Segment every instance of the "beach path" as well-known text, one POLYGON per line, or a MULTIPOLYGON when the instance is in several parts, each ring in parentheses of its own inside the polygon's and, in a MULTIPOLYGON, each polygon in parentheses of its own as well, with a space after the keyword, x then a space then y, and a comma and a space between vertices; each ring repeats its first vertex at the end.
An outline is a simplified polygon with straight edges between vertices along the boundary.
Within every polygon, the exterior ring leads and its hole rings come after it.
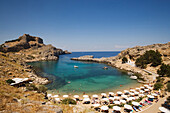
POLYGON ((158 113, 159 111, 159 106, 160 108, 162 103, 163 104, 165 99, 167 98, 169 94, 167 95, 163 98, 159 98, 159 101, 156 103, 155 103, 152 105, 144 109, 143 111, 137 113, 158 113))

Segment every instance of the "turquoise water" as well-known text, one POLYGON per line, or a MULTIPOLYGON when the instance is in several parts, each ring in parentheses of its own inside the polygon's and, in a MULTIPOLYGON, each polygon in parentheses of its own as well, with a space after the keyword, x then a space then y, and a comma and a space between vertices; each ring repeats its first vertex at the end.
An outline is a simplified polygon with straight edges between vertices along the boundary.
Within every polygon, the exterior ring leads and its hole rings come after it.
POLYGON ((65 55, 61 55, 58 61, 47 61, 28 63, 36 68, 37 72, 38 73, 45 77, 48 77, 52 82, 53 83, 47 85, 48 89, 53 90, 57 92, 66 94, 73 93, 84 93, 82 92, 91 93, 97 93, 111 91, 119 89, 136 84, 137 84, 137 81, 133 80, 130 79, 128 75, 115 68, 109 66, 105 64, 94 63, 90 62, 86 62, 76 61, 70 60, 70 58, 75 57, 77 57, 85 55, 95 55, 93 56, 97 58, 104 57, 108 57, 117 55, 120 52, 74 52, 71 54, 65 55), (106 70, 102 69, 105 65, 109 68, 106 70), (74 68, 74 65, 78 66, 78 68, 74 68), (121 84, 124 87, 120 87, 121 84))

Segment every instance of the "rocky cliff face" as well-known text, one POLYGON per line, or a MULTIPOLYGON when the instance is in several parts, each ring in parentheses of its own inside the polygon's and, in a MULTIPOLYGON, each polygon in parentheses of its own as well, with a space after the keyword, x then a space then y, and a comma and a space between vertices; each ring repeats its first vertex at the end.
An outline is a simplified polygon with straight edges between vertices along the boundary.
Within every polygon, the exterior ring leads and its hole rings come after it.
POLYGON ((28 34, 24 34, 24 35, 19 37, 19 38, 15 40, 7 41, 3 44, 0 47, 0 51, 3 52, 15 52, 19 54, 17 55, 24 55, 23 59, 26 59, 24 60, 29 62, 33 61, 48 60, 57 60, 59 55, 64 54, 70 54, 70 52, 66 51, 61 50, 63 49, 55 48, 54 46, 50 45, 46 45, 43 43, 43 39, 42 39, 39 37, 31 36, 28 34))
POLYGON ((135 60, 141 55, 143 55, 146 51, 153 50, 155 51, 158 50, 162 56, 163 62, 166 64, 170 64, 170 42, 169 42, 165 44, 156 44, 145 46, 138 46, 131 48, 129 48, 125 50, 121 51, 121 53, 116 57, 119 59, 124 57, 124 56, 130 59, 135 60))

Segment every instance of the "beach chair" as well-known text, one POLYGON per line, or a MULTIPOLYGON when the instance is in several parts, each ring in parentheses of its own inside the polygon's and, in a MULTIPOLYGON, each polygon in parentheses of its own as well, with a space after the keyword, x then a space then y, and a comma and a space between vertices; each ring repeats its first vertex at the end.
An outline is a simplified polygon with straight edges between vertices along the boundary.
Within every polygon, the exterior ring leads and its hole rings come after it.
POLYGON ((135 111, 138 112, 138 111, 135 106, 132 106, 135 111))

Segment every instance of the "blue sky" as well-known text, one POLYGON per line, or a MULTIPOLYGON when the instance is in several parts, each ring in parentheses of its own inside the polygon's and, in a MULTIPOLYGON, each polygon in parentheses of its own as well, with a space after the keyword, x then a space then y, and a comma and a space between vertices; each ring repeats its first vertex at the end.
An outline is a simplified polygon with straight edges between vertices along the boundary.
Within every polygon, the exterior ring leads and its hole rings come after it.
POLYGON ((13 39, 17 38, 25 33, 43 38, 46 44, 51 44, 59 48, 66 49, 70 51, 117 51, 125 49, 129 47, 139 46, 152 44, 157 43, 167 43, 170 39, 170 0, 0 0, 0 44, 4 43, 4 41, 13 39))

